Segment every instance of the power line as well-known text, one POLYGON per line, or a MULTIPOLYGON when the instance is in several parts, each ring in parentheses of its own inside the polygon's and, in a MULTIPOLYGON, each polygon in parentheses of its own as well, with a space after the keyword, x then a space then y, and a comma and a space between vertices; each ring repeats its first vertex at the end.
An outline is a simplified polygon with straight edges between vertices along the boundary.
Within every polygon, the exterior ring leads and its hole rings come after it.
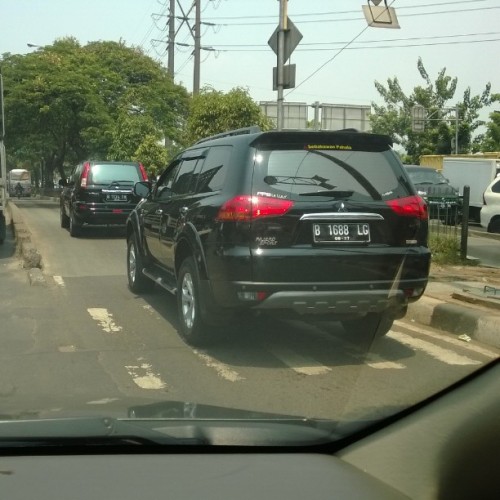
MULTIPOLYGON (((457 9, 449 10, 431 11, 408 14, 399 14, 399 7, 398 10, 398 17, 402 18, 407 17, 414 17, 445 14, 454 14, 461 13, 476 12, 499 9, 500 6, 492 6, 488 7, 483 7, 467 9, 457 9)), ((338 18, 326 19, 323 17, 319 19, 309 20, 301 20, 296 22, 297 25, 303 24, 320 23, 332 23, 364 20, 364 17, 358 16, 359 17, 345 18, 338 18)), ((275 25, 277 21, 270 21, 268 22, 252 22, 230 23, 221 23, 220 26, 229 27, 256 26, 275 25)), ((240 19, 248 19, 248 17, 243 17, 240 19)), ((331 14, 322 14, 326 16, 331 14)), ((296 15, 294 15, 295 20, 296 15)))
MULTIPOLYGON (((422 40, 429 40, 445 38, 470 37, 475 36, 486 36, 499 35, 500 32, 485 32, 481 33, 456 34, 450 35, 443 35, 424 37, 415 37, 397 38, 374 40, 366 40, 354 43, 380 43, 405 41, 422 40)), ((222 49, 223 52, 244 51, 250 52, 253 51, 268 51, 269 49, 268 44, 216 44, 212 46, 218 50, 222 49), (237 50, 242 48, 250 50, 237 50), (234 47, 234 50, 227 49, 234 47), (256 49, 249 49, 253 47, 256 49)), ((345 41, 331 41, 329 42, 317 42, 301 43, 299 47, 295 50, 301 51, 324 50, 332 50, 332 48, 323 49, 319 48, 315 49, 302 49, 302 47, 309 46, 340 45, 344 45, 350 42, 345 41)))
MULTIPOLYGON (((289 95, 302 85, 309 80, 331 62, 353 43, 371 26, 367 24, 351 41, 346 44, 332 57, 320 66, 312 73, 305 79, 303 80, 297 85, 289 92, 287 93, 285 97, 289 95)), ((395 0, 392 0, 391 5, 393 4, 395 0)))
MULTIPOLYGON (((398 12, 403 9, 411 9, 431 7, 437 7, 449 5, 479 3, 486 1, 484 0, 460 0, 456 1, 452 1, 439 3, 434 3, 419 5, 404 6, 398 7, 398 12)), ((294 13, 294 18, 314 16, 336 15, 353 14, 353 13, 358 14, 360 9, 355 10, 341 11, 333 11, 314 13, 294 13)), ((270 14, 271 15, 239 16, 230 16, 213 18, 205 17, 208 20, 223 20, 256 19, 262 19, 275 18, 275 16, 270 14)))

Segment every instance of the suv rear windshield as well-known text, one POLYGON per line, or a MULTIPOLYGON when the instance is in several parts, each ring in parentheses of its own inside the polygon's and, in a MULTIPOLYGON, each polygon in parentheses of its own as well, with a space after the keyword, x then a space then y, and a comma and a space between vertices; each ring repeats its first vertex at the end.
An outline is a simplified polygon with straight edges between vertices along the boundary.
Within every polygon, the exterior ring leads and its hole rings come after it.
POLYGON ((364 151, 322 149, 287 146, 287 149, 259 149, 255 156, 256 183, 255 188, 261 191, 270 191, 275 195, 299 201, 303 201, 312 196, 321 198, 323 194, 329 198, 335 197, 360 201, 385 200, 408 196, 411 189, 402 175, 402 168, 391 150, 374 152, 364 151))
POLYGON ((411 179, 414 184, 448 184, 447 179, 439 172, 430 168, 412 169, 407 169, 409 175, 411 179))
POLYGON ((97 164, 91 166, 90 183, 95 184, 109 184, 114 181, 135 183, 140 180, 140 172, 137 165, 131 164, 97 164))

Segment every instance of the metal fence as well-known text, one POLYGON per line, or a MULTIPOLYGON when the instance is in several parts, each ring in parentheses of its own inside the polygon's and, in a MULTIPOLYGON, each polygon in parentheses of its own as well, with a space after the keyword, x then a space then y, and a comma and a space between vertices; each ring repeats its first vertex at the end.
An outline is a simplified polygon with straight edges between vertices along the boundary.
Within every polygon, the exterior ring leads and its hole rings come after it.
POLYGON ((469 186, 465 186, 463 190, 463 196, 453 202, 449 200, 431 198, 427 200, 429 212, 429 230, 431 235, 451 238, 455 238, 459 244, 460 248, 460 256, 464 261, 467 256, 468 235, 469 225, 469 204, 470 190, 469 186))

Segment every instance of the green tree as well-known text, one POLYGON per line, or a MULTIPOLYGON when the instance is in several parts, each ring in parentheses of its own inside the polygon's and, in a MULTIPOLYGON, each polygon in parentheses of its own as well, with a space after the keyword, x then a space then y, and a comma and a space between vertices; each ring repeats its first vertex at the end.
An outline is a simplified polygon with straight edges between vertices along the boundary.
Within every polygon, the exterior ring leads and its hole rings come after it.
POLYGON ((237 87, 226 93, 217 91, 212 88, 206 87, 201 90, 199 94, 192 98, 190 112, 187 122, 185 143, 191 144, 202 138, 230 130, 256 125, 265 131, 272 128, 272 123, 263 113, 257 104, 252 99, 247 90, 237 87))
POLYGON ((465 90, 462 101, 451 104, 456 92, 457 79, 446 75, 446 68, 441 69, 434 83, 430 78, 420 57, 417 66, 421 78, 425 81, 425 85, 415 87, 409 95, 403 91, 397 77, 389 78, 386 86, 376 81, 374 85, 386 104, 382 105, 372 104, 374 112, 370 118, 373 131, 391 136, 395 144, 402 146, 406 153, 405 161, 416 164, 422 154, 451 154, 456 132, 455 108, 458 108, 459 119, 458 132, 458 152, 470 152, 474 146, 474 133, 484 122, 478 119, 480 110, 492 103, 490 83, 486 84, 484 91, 479 95, 473 96, 469 87, 465 90), (428 119, 423 132, 417 133, 412 130, 411 110, 416 105, 421 105, 426 109, 428 119))
POLYGON ((168 153, 164 145, 160 144, 155 136, 151 135, 146 135, 132 158, 133 160, 142 162, 146 169, 149 176, 153 179, 162 172, 166 165, 168 160, 168 153))
POLYGON ((4 54, 2 67, 5 83, 6 129, 6 142, 9 158, 17 163, 27 160, 32 162, 44 160, 47 184, 51 182, 53 170, 58 170, 61 177, 65 176, 64 166, 88 157, 95 158, 117 157, 117 151, 127 155, 120 159, 128 160, 132 158, 146 136, 178 138, 187 114, 189 95, 183 87, 176 85, 163 67, 137 49, 126 47, 123 43, 109 42, 93 42, 83 47, 74 39, 66 38, 26 55, 4 54), (135 137, 134 142, 125 147, 122 138, 135 137), (140 132, 133 133, 128 129, 136 125, 140 132), (130 115, 134 118, 132 124, 128 124, 130 115))
MULTIPOLYGON (((500 111, 495 111, 489 115, 490 121, 486 125, 486 133, 480 139, 480 150, 483 152, 496 152, 500 151, 500 111)), ((500 100, 500 94, 495 95, 495 100, 500 100)))

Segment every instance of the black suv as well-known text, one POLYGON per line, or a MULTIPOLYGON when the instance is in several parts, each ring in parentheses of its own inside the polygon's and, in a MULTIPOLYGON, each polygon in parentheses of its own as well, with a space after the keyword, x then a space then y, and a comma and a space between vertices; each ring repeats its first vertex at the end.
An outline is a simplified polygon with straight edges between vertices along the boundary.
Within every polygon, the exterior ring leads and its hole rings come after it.
POLYGON ((62 228, 69 228, 70 236, 79 236, 83 225, 125 225, 128 216, 140 199, 133 192, 133 188, 136 182, 148 180, 144 167, 139 162, 116 162, 91 160, 80 163, 73 170, 66 182, 61 180, 60 184, 63 188, 60 195, 60 223, 62 228))
POLYGON ((127 271, 129 288, 136 294, 157 283, 177 296, 181 334, 187 342, 196 345, 206 343, 234 313, 247 309, 296 317, 339 320, 347 332, 362 330, 373 337, 387 334, 395 319, 405 316, 408 302, 420 298, 427 285, 431 254, 427 246, 428 224, 427 205, 417 194, 396 154, 389 137, 353 131, 279 131, 261 132, 256 126, 204 139, 181 153, 166 169, 153 188, 147 181, 136 184, 134 192, 143 198, 129 217, 127 224, 127 271))
POLYGON ((460 222, 462 213, 462 202, 460 197, 458 188, 451 186, 448 180, 438 171, 432 168, 413 165, 405 165, 405 168, 417 190, 417 193, 428 203, 429 218, 434 219, 438 219, 449 225, 455 225, 460 222))

